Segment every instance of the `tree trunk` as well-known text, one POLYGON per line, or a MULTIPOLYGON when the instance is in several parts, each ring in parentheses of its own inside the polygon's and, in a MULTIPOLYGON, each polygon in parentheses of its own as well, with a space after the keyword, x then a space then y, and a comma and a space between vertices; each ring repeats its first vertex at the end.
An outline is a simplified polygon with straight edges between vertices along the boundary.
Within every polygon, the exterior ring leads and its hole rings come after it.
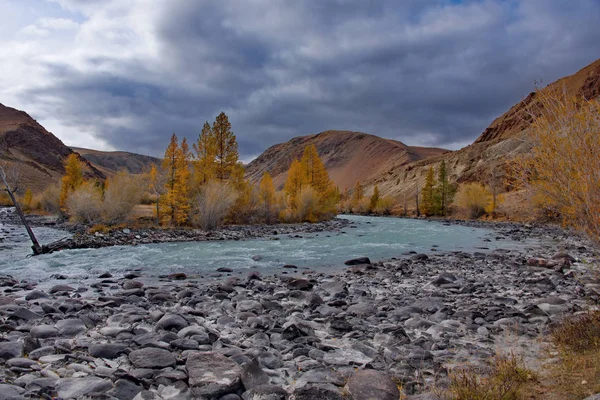
POLYGON ((1 177, 6 189, 5 189, 11 199, 22 222, 33 244, 32 248, 34 255, 42 254, 42 249, 26 219, 17 201, 4 176, 4 174, 0 174, 1 177))

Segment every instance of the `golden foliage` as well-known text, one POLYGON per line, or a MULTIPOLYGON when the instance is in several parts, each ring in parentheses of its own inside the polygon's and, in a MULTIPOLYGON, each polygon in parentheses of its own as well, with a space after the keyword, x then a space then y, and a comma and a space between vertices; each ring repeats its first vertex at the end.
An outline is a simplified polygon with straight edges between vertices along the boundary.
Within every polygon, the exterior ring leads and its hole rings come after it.
POLYGON ((69 194, 82 185, 84 181, 83 174, 83 163, 80 161, 77 153, 71 153, 65 161, 65 174, 62 178, 62 183, 60 197, 60 206, 65 208, 65 203, 69 194))
POLYGON ((260 205, 263 214, 265 222, 269 223, 273 222, 273 221, 276 216, 275 210, 276 204, 276 194, 275 189, 272 178, 268 171, 263 174, 259 186, 260 205))
POLYGON ((163 221, 175 225, 181 225, 187 222, 189 217, 189 178, 190 174, 188 164, 190 156, 186 138, 183 139, 181 145, 179 145, 177 136, 173 134, 164 156, 162 167, 166 174, 165 191, 161 198, 165 212, 163 214, 163 221))
POLYGON ((46 211, 53 214, 57 214, 60 213, 60 206, 61 186, 57 184, 52 184, 54 185, 49 186, 42 192, 40 200, 41 207, 46 211))
POLYGON ((307 221, 312 222, 333 217, 337 211, 337 204, 339 200, 339 191, 332 183, 314 145, 305 147, 301 160, 294 160, 290 167, 284 187, 284 192, 288 199, 288 207, 282 214, 281 218, 287 221, 307 221))
POLYGON ((215 178, 216 172, 216 165, 215 161, 216 157, 216 144, 212 129, 209 123, 206 121, 196 143, 192 144, 196 154, 194 158, 195 174, 195 179, 198 186, 202 185, 215 178))
POLYGON ((142 177, 138 175, 134 175, 124 172, 120 172, 113 177, 105 185, 104 197, 102 203, 102 221, 108 224, 114 224, 123 222, 129 219, 133 213, 134 207, 140 203, 143 192, 142 177))
POLYGON ((538 102, 528 110, 533 120, 530 129, 532 140, 532 150, 515 164, 513 177, 520 185, 531 188, 535 191, 538 205, 551 213, 555 213, 561 216, 564 223, 585 232, 596 242, 600 241, 600 105, 597 100, 587 100, 555 91, 536 91, 538 102))
POLYGON ((379 189, 377 185, 375 185, 373 194, 370 199, 369 208, 369 212, 374 212, 380 199, 379 189))
POLYGON ((479 183, 467 183, 460 186, 456 195, 456 205, 468 212, 471 218, 478 218, 484 214, 485 214, 486 210, 490 205, 492 196, 489 190, 479 183))

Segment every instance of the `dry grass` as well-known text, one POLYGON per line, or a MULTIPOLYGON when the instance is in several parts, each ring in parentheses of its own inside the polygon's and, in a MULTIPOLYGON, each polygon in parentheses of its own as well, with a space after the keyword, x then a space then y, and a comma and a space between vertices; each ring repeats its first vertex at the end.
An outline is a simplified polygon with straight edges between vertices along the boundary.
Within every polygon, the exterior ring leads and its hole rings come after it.
POLYGON ((512 353, 507 355, 497 355, 489 360, 489 372, 483 375, 479 369, 469 366, 457 368, 449 374, 450 383, 448 389, 438 395, 443 399, 450 400, 517 400, 527 398, 523 390, 527 382, 535 379, 535 374, 524 366, 522 358, 512 353))
POLYGON ((534 398, 554 400, 579 400, 600 392, 600 311, 592 310, 585 313, 567 318, 556 328, 551 332, 550 339, 556 349, 554 362, 545 370, 539 385, 533 389, 537 394, 534 398))

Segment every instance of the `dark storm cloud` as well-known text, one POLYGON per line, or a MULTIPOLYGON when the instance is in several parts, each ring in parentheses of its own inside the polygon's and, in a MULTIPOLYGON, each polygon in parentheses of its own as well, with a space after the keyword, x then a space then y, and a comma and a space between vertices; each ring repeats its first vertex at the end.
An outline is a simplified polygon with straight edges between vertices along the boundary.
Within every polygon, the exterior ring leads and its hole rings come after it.
POLYGON ((286 2, 272 1, 170 1, 160 6, 156 18, 149 22, 160 55, 149 66, 147 60, 122 57, 118 54, 86 56, 90 70, 70 67, 68 61, 43 64, 52 78, 50 83, 30 88, 21 95, 40 103, 48 96, 60 99, 60 109, 39 106, 38 114, 55 113, 65 126, 85 126, 116 148, 159 155, 163 150, 172 131, 193 141, 205 120, 212 120, 222 110, 229 115, 244 157, 258 154, 268 146, 291 138, 328 129, 342 129, 363 131, 417 145, 454 146, 474 140, 491 121, 532 90, 534 81, 543 78, 546 83, 573 72, 600 57, 599 35, 600 3, 593 0, 573 2, 560 0, 502 1, 408 1, 404 2, 348 0, 286 2))

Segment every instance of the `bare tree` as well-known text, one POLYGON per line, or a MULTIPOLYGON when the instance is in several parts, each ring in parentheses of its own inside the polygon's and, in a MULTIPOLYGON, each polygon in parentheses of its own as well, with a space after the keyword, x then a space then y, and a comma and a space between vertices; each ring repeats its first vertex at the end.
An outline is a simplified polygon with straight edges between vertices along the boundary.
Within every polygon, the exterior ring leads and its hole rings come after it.
POLYGON ((0 166, 0 177, 5 187, 5 190, 11 199, 20 218, 33 244, 32 248, 34 255, 38 255, 42 253, 42 248, 39 244, 20 207, 20 206, 15 197, 15 193, 19 191, 20 173, 17 168, 11 168, 7 174, 7 162, 0 166))

